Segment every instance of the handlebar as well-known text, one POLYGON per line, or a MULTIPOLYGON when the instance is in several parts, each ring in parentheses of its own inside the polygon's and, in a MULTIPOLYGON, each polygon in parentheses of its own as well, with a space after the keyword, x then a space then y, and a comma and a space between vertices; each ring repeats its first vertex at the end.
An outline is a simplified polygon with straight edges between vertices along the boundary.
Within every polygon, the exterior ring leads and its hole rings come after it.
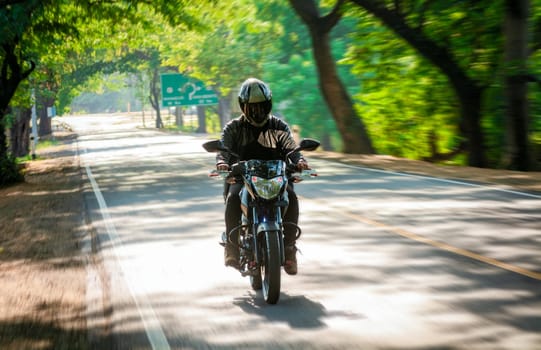
POLYGON ((225 170, 218 170, 214 169, 210 171, 209 172, 208 176, 211 177, 219 177, 224 178, 228 176, 230 172, 231 171, 225 170))
MULTIPOLYGON (((318 172, 314 169, 304 169, 300 171, 293 165, 293 168, 287 169, 289 174, 288 178, 289 178, 294 182, 299 182, 306 178, 318 177, 318 172)), ((214 169, 209 172, 208 177, 219 177, 222 179, 232 178, 233 170, 220 170, 214 169)))

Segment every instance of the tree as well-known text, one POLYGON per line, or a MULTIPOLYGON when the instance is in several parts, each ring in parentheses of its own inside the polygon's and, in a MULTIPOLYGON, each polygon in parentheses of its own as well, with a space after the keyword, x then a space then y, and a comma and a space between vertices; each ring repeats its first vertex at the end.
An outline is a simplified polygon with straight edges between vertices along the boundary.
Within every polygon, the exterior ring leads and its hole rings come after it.
MULTIPOLYGON (((468 163, 475 166, 487 166, 485 141, 487 131, 492 131, 490 137, 494 140, 494 130, 486 130, 487 123, 498 124, 493 115, 488 114, 497 110, 500 100, 497 96, 503 93, 506 102, 504 108, 506 123, 500 127, 507 129, 507 164, 510 168, 524 170, 531 169, 530 140, 528 113, 528 99, 527 82, 539 80, 528 72, 528 60, 539 47, 539 40, 534 41, 533 45, 528 45, 531 29, 529 22, 531 15, 529 0, 495 2, 491 1, 392 1, 352 0, 350 1, 370 13, 381 21, 414 48, 446 76, 459 101, 461 114, 460 127, 464 140, 457 150, 462 146, 469 156, 468 163), (494 94, 501 87, 501 76, 504 84, 503 92, 494 94)), ((541 21, 537 20, 532 37, 538 37, 541 30, 541 21)), ((539 5, 539 0, 534 0, 535 4, 539 5)))
MULTIPOLYGON (((0 162, 7 158, 7 151, 5 133, 7 107, 15 94, 22 81, 26 80, 39 64, 46 77, 58 76, 58 70, 62 69, 57 66, 53 69, 45 64, 44 58, 50 51, 50 46, 69 46, 65 51, 68 57, 73 57, 68 49, 73 49, 72 43, 76 42, 89 33, 78 30, 82 27, 89 28, 84 24, 93 23, 102 27, 92 27, 95 32, 102 31, 101 43, 115 37, 102 35, 110 29, 124 36, 124 42, 129 41, 129 37, 117 23, 143 23, 144 13, 155 9, 155 13, 161 13, 171 25, 184 24, 191 28, 197 24, 197 17, 201 15, 200 8, 208 3, 202 0, 196 5, 187 0, 165 1, 154 1, 151 8, 146 1, 132 1, 118 0, 99 2, 87 0, 75 2, 64 0, 21 0, 19 1, 4 1, 0 3, 0 25, 2 32, 0 39, 0 162)), ((76 51, 79 58, 84 50, 89 58, 96 58, 96 51, 89 49, 97 46, 92 44, 76 51)), ((113 53, 113 57, 124 56, 126 45, 121 43, 107 53, 113 53)), ((103 66, 107 58, 100 62, 94 62, 85 69, 90 72, 92 67, 103 66)), ((57 96, 59 86, 52 86, 50 99, 57 96)), ((34 84, 39 85, 51 81, 35 79, 34 84)), ((44 102, 43 111, 48 107, 49 102, 44 102)), ((73 70, 65 76, 76 75, 73 70)), ((118 44, 120 41, 110 40, 118 44)), ((48 118, 43 126, 47 126, 48 118)), ((39 95, 40 99, 46 95, 39 95)), ((46 127, 42 132, 47 132, 46 127)), ((96 72, 92 71, 89 76, 96 72)))
POLYGON ((351 74, 357 77, 362 85, 353 96, 358 110, 362 116, 378 153, 388 154, 396 156, 433 161, 442 161, 452 159, 456 154, 451 150, 460 150, 457 146, 462 139, 458 132, 459 116, 457 109, 458 103, 444 75, 434 66, 428 62, 403 40, 379 22, 377 18, 359 9, 353 8, 347 10, 347 16, 356 19, 356 28, 348 35, 352 38, 347 53, 340 62, 347 62, 351 67, 351 74))
MULTIPOLYGON (((483 131, 481 125, 481 112, 483 91, 487 88, 478 80, 468 75, 467 69, 463 68, 451 50, 454 30, 442 31, 443 36, 439 41, 434 38, 441 34, 429 31, 426 19, 430 12, 438 14, 434 20, 441 19, 450 12, 449 6, 439 2, 424 1, 413 4, 405 1, 396 1, 352 0, 351 1, 377 17, 389 28, 415 48, 419 53, 443 72, 448 79, 458 98, 461 112, 460 129, 465 141, 459 146, 467 151, 469 166, 486 167, 483 131)), ((475 12, 480 10, 485 4, 478 3, 475 7, 467 8, 473 4, 468 2, 464 11, 475 12)), ((469 42, 470 46, 470 50, 474 43, 469 42)), ((475 31, 480 28, 470 28, 475 31)))
POLYGON ((0 28, 2 28, 2 35, 0 35, 0 185, 21 179, 15 170, 16 168, 14 162, 8 157, 5 133, 6 123, 6 116, 8 112, 9 103, 15 94, 20 83, 26 79, 34 70, 36 66, 35 61, 27 56, 25 52, 21 47, 24 33, 31 26, 31 20, 28 14, 40 10, 42 6, 39 1, 28 1, 21 4, 17 3, 4 2, 0 3, 0 28))
POLYGON ((505 9, 504 33, 505 41, 504 59, 505 63, 505 95, 507 106, 507 156, 508 168, 525 171, 531 169, 532 161, 529 149, 529 126, 528 115, 527 86, 528 82, 527 61, 530 54, 528 42, 528 20, 530 16, 530 0, 505 0, 505 9))
POLYGON ((32 111, 31 108, 18 107, 12 109, 13 117, 12 115, 13 121, 10 129, 11 149, 11 154, 15 157, 23 157, 29 153, 29 147, 30 123, 32 111))
MULTIPOLYGON (((273 111, 284 118, 297 133, 299 137, 313 137, 319 139, 322 143, 322 149, 329 150, 343 149, 343 144, 335 122, 331 114, 318 86, 318 72, 314 60, 312 46, 308 28, 291 8, 289 4, 282 1, 267 1, 264 6, 258 6, 258 18, 272 18, 277 19, 270 24, 268 32, 273 33, 274 37, 263 58, 263 79, 271 84, 274 102, 273 111)), ((332 52, 335 61, 343 60, 348 41, 347 33, 355 29, 353 21, 349 20, 341 20, 330 33, 332 52)), ((349 65, 340 65, 336 66, 341 80, 351 93, 357 91, 359 86, 359 80, 349 73, 349 65)))
POLYGON ((164 65, 178 67, 178 71, 202 81, 216 91, 219 97, 218 112, 222 128, 230 119, 236 92, 242 81, 250 76, 261 77, 263 73, 262 65, 267 52, 277 35, 268 29, 273 22, 257 16, 257 3, 239 1, 232 7, 230 2, 218 2, 202 21, 201 25, 208 31, 191 31, 182 33, 184 40, 168 41, 162 51, 164 58, 164 65), (257 17, 257 21, 250 20, 257 17))
POLYGON ((164 125, 161 117, 160 96, 161 91, 159 87, 160 81, 159 68, 155 67, 152 73, 152 76, 150 82, 150 89, 149 101, 152 106, 155 110, 157 114, 156 115, 155 127, 159 129, 164 127, 164 125))
POLYGON ((345 153, 356 153, 373 154, 374 150, 361 118, 357 115, 352 101, 337 72, 330 44, 329 33, 342 17, 340 9, 344 1, 339 0, 331 11, 321 18, 318 8, 313 0, 289 0, 290 4, 309 29, 313 47, 313 53, 319 76, 319 85, 325 100, 332 114, 343 140, 345 153))

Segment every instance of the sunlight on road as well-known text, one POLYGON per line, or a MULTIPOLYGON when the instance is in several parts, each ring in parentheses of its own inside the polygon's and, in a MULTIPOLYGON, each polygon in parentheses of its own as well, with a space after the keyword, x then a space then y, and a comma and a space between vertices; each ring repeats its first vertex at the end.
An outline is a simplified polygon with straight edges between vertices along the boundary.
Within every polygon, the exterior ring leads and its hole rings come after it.
POLYGON ((369 172, 324 161, 311 162, 321 176, 295 186, 300 197, 300 225, 304 232, 298 244, 299 275, 295 276, 282 275, 282 286, 279 304, 271 306, 264 303, 261 292, 252 291, 248 278, 223 265, 223 248, 218 244, 223 226, 222 184, 207 177, 208 170, 214 165, 214 155, 205 153, 200 146, 206 137, 161 134, 147 130, 125 132, 119 129, 100 134, 86 133, 81 138, 84 163, 90 167, 101 190, 115 235, 100 242, 105 257, 113 256, 121 271, 113 273, 112 282, 118 321, 128 328, 141 329, 137 319, 142 318, 150 338, 187 348, 284 348, 299 349, 432 348, 483 349, 520 347, 526 349, 541 341, 535 321, 539 295, 534 282, 505 267, 479 258, 485 255, 498 258, 526 268, 539 266, 541 257, 530 239, 537 225, 535 208, 540 200, 506 192, 507 200, 487 188, 468 187, 393 174, 369 172), (121 282, 128 285, 137 306, 131 307, 121 282), (480 251, 477 255, 464 253, 462 248, 480 251))

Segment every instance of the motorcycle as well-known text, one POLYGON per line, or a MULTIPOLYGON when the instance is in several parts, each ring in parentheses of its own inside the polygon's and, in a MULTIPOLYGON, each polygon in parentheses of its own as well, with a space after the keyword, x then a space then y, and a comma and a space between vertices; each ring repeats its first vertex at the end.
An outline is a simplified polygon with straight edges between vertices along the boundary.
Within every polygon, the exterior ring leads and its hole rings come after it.
MULTIPOLYGON (((222 176, 227 183, 235 183, 240 177, 244 185, 240 192, 242 214, 241 219, 241 224, 230 231, 222 234, 222 246, 229 242, 238 246, 240 253, 240 266, 239 270, 242 276, 249 276, 251 285, 254 290, 262 290, 265 301, 269 304, 276 304, 279 300, 281 285, 281 268, 285 262, 283 231, 285 226, 292 225, 296 231, 296 240, 301 236, 301 228, 294 223, 281 221, 289 203, 286 189, 289 182, 301 182, 304 178, 317 176, 316 172, 312 169, 299 172, 291 161, 290 155, 299 151, 314 151, 320 145, 319 141, 311 139, 303 139, 295 149, 287 154, 284 160, 263 160, 253 159, 239 162, 230 167, 230 171, 220 172, 214 169, 209 176, 222 176), (230 237, 239 237, 234 242, 230 237)), ((223 145, 220 140, 212 140, 203 144, 203 148, 208 152, 226 152, 238 158, 239 156, 223 145)))

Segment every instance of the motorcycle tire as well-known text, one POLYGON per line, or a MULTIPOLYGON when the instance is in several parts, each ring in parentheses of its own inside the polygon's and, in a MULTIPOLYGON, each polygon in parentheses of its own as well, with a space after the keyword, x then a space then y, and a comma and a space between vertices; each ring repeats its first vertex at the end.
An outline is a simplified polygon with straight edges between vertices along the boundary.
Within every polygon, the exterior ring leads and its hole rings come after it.
POLYGON ((263 296, 267 304, 276 304, 278 301, 280 296, 281 280, 281 264, 280 243, 279 241, 280 237, 279 232, 274 231, 266 232, 265 231, 263 243, 263 263, 261 267, 263 296))

